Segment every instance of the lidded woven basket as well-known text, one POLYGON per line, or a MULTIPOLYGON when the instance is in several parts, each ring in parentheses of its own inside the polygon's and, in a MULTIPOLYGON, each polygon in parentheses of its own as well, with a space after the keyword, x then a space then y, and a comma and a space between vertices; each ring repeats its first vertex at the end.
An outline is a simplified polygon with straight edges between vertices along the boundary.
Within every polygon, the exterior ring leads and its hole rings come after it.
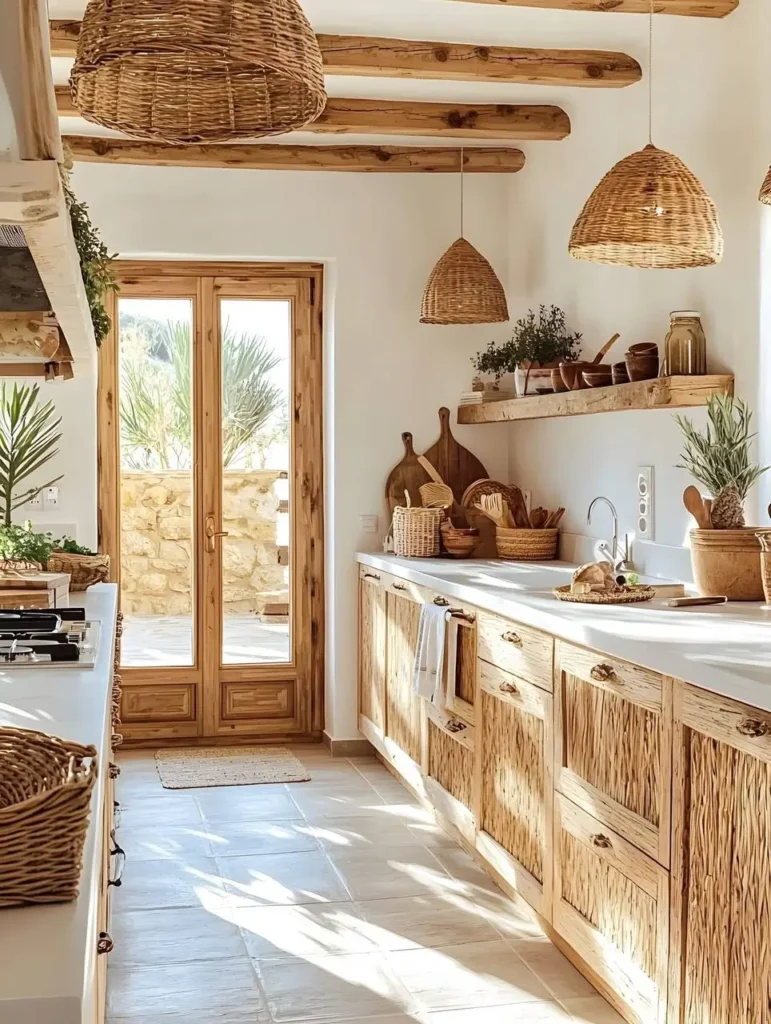
POLYGON ((488 260, 462 236, 445 252, 432 271, 423 296, 420 323, 443 325, 495 323, 508 321, 509 315, 505 293, 502 285, 488 260))
POLYGON ((723 252, 723 238, 715 205, 700 182, 679 157, 650 144, 616 164, 599 183, 587 201, 572 231, 569 246, 570 254, 577 259, 606 264, 648 268, 673 269, 711 265, 720 262, 723 252))
POLYGON ((84 845, 89 821, 91 794, 97 776, 96 749, 32 730, 0 727, 0 906, 70 901, 78 895, 84 845))
POLYGON ((222 142, 240 138, 266 136, 298 129, 318 118, 326 102, 321 53, 314 33, 297 0, 89 0, 83 19, 70 82, 73 102, 83 118, 137 138, 172 143, 222 142))

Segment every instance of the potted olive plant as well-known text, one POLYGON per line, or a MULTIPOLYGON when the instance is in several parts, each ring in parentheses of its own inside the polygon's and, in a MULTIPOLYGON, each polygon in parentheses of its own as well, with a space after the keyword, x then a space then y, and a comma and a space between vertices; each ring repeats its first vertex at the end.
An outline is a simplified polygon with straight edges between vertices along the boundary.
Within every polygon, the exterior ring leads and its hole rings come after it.
POLYGON ((572 362, 578 358, 581 334, 568 332, 565 313, 556 306, 547 307, 541 305, 537 314, 531 309, 527 315, 516 322, 513 336, 507 341, 500 344, 493 342, 472 360, 478 372, 493 375, 497 383, 505 373, 514 373, 518 395, 525 395, 541 386, 550 387, 551 369, 565 361, 572 362))

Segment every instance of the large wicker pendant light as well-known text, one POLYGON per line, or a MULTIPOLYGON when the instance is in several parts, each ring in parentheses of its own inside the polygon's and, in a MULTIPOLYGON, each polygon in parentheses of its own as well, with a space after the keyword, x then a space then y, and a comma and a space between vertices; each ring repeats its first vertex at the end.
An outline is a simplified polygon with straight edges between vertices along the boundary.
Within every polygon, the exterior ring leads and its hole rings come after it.
POLYGON ((173 143, 221 142, 241 138, 274 135, 298 129, 318 118, 326 102, 320 50, 314 33, 297 0, 89 0, 83 19, 71 81, 72 99, 83 118, 136 138, 173 143))
POLYGON ((678 156, 654 147, 652 140, 652 76, 653 4, 651 0, 650 16, 649 83, 649 145, 616 164, 601 181, 589 198, 573 228, 568 250, 574 258, 599 263, 650 269, 675 269, 707 266, 720 262, 723 252, 723 238, 715 205, 700 182, 678 156))
POLYGON ((508 321, 509 315, 504 289, 490 263, 464 236, 464 152, 460 150, 460 236, 442 256, 433 269, 423 295, 420 323, 448 325, 495 323, 508 321))
POLYGON ((771 168, 769 171, 761 187, 759 198, 760 202, 766 205, 771 205, 771 168))

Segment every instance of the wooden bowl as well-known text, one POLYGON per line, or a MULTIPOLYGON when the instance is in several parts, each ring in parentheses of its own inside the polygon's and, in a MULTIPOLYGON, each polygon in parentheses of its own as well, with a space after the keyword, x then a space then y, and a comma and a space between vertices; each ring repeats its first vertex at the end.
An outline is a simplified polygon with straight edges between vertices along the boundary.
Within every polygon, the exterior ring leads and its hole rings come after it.
POLYGON ((658 345, 654 342, 641 342, 630 346, 626 353, 629 354, 638 355, 647 354, 658 353, 658 345))
POLYGON ((659 364, 658 352, 651 354, 627 354, 625 361, 626 369, 630 381, 641 381, 655 378, 658 376, 659 364))
POLYGON ((612 385, 612 369, 610 365, 606 364, 595 364, 592 369, 587 369, 583 371, 583 379, 589 388, 606 387, 612 385))
POLYGON ((612 365, 612 381, 613 385, 617 385, 629 383, 629 378, 625 362, 617 362, 612 365))
POLYGON ((469 558, 480 543, 480 531, 476 528, 462 528, 446 525, 440 529, 442 544, 447 554, 457 558, 469 558))
POLYGON ((562 362, 559 367, 563 382, 568 390, 578 390, 587 388, 582 376, 584 369, 589 369, 594 365, 584 361, 577 361, 573 362, 562 362))
POLYGON ((562 377, 561 370, 559 367, 551 368, 551 376, 552 386, 555 393, 565 393, 568 389, 562 377))

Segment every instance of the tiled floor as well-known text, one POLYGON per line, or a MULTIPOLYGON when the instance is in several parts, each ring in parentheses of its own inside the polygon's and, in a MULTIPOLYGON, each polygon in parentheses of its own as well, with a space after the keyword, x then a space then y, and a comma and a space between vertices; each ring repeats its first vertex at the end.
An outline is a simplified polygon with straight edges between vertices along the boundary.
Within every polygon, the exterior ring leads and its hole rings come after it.
MULTIPOLYGON (((125 617, 122 656, 123 666, 148 667, 189 665, 193 662, 192 616, 129 616, 125 617)), ((263 623, 254 615, 228 615, 223 619, 223 664, 248 664, 281 663, 289 661, 289 626, 287 622, 263 623)))
POLYGON ((297 750, 313 774, 311 783, 180 791, 163 791, 149 753, 122 756, 118 793, 122 808, 118 840, 128 853, 122 888, 114 891, 112 934, 115 943, 108 974, 108 1024, 263 1024, 301 1021, 328 1024, 536 1024, 611 1024, 622 1020, 533 925, 503 895, 376 760, 332 761, 321 748, 297 750))

